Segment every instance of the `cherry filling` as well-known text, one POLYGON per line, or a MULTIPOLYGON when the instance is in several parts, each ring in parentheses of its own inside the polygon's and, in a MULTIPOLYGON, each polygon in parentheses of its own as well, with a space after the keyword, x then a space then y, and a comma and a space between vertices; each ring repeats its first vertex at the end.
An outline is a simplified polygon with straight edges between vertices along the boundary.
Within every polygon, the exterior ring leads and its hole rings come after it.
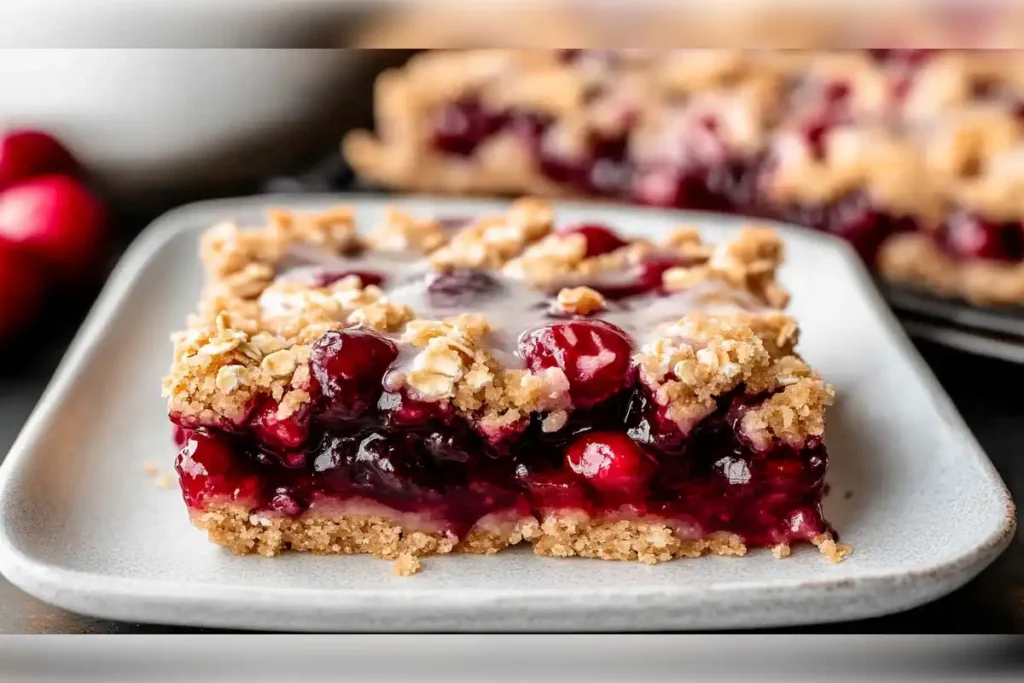
MULTIPOLYGON (((631 359, 635 343, 623 329, 601 319, 553 319, 524 333, 511 350, 534 373, 555 372, 567 380, 570 409, 566 422, 554 432, 545 431, 545 415, 529 415, 489 433, 458 414, 449 402, 424 400, 388 378, 403 359, 397 344, 375 332, 358 327, 328 332, 311 346, 307 399, 292 405, 287 397, 258 399, 238 424, 196 424, 172 414, 182 446, 176 464, 186 504, 196 510, 233 502, 262 513, 295 516, 310 510, 352 505, 353 514, 365 514, 367 504, 383 505, 432 530, 450 531, 461 537, 488 515, 540 515, 572 508, 600 517, 651 515, 669 521, 682 534, 697 537, 720 531, 738 533, 749 543, 766 545, 811 538, 828 530, 820 509, 828 455, 818 441, 798 450, 781 443, 757 450, 736 430, 744 411, 765 397, 747 397, 741 388, 719 399, 716 411, 686 431, 672 421, 639 380, 631 359)), ((506 283, 483 271, 459 269, 425 279, 422 292, 434 307, 472 310, 475 305, 512 296, 506 283)), ((589 254, 607 253, 625 244, 614 231, 599 225, 576 225, 565 230, 585 236, 589 254)), ((660 274, 680 259, 655 255, 639 268, 633 287, 646 294, 660 287, 660 274)), ((648 299, 627 299, 614 303, 621 313, 650 303, 648 299)))
POLYGON ((203 427, 191 432, 175 463, 187 505, 200 509, 210 504, 236 501, 258 510, 294 516, 314 505, 370 500, 403 513, 421 514, 461 537, 490 513, 542 514, 576 508, 592 515, 652 515, 670 520, 683 532, 701 536, 720 530, 739 534, 752 546, 810 539, 829 530, 820 511, 828 455, 820 443, 798 451, 780 443, 765 451, 755 451, 736 435, 729 409, 735 399, 723 397, 719 410, 687 435, 651 441, 627 426, 629 397, 642 393, 639 389, 627 389, 625 397, 615 397, 606 408, 578 418, 557 436, 530 429, 496 451, 465 425, 431 420, 407 427, 377 425, 320 430, 306 447, 301 460, 266 455, 263 445, 250 436, 230 435, 203 427))
POLYGON ((595 224, 581 224, 567 227, 560 230, 560 234, 577 234, 584 237, 586 245, 585 257, 589 258, 606 254, 627 245, 627 243, 611 230, 604 226, 595 224))

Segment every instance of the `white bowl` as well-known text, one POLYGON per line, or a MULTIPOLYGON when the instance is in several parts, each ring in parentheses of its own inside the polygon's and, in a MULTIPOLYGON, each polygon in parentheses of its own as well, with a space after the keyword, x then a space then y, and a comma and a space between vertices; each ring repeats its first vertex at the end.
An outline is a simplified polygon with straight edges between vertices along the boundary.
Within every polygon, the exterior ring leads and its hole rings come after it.
POLYGON ((38 127, 54 133, 106 184, 118 192, 161 190, 179 186, 252 179, 279 168, 282 159, 301 148, 310 149, 313 144, 333 144, 339 136, 337 103, 347 81, 363 60, 363 53, 340 50, 78 49, 72 50, 7 50, 0 58, 0 127, 38 127))

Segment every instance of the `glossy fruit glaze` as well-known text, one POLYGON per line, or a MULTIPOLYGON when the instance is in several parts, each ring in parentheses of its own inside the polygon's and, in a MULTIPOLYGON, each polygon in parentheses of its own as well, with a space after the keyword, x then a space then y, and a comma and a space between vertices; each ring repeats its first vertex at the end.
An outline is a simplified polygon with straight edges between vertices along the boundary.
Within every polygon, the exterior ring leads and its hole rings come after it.
MULTIPOLYGON (((449 404, 416 400, 402 390, 390 391, 385 377, 402 359, 396 343, 361 327, 329 332, 312 346, 309 390, 313 400, 283 420, 278 418, 277 404, 267 398, 253 404, 243 424, 202 425, 171 415, 178 426, 175 436, 183 445, 176 463, 186 503, 194 509, 233 500, 257 510, 294 516, 323 501, 370 500, 403 512, 424 513, 461 537, 487 514, 509 511, 540 516, 557 509, 581 509, 595 516, 665 517, 684 532, 699 536, 718 531, 736 532, 752 544, 765 545, 810 538, 828 530, 820 509, 828 455, 819 442, 798 450, 780 442, 758 452, 735 429, 745 409, 765 396, 747 397, 741 388, 719 399, 717 410, 685 435, 650 398, 630 360, 637 342, 624 330, 606 319, 552 317, 518 337, 514 351, 525 367, 537 371, 557 366, 566 376, 573 405, 567 425, 555 433, 544 433, 538 415, 487 433, 456 414, 449 404)), ((505 296, 503 285, 484 271, 458 271, 429 277, 423 288, 432 305, 471 306, 482 297, 505 296)), ((649 272, 661 269, 663 257, 654 256, 654 265, 638 269, 632 294, 615 303, 629 315, 630 296, 641 294, 663 298, 649 272)), ((622 239, 604 226, 589 225, 564 228, 584 235, 595 252, 618 247, 622 239)))

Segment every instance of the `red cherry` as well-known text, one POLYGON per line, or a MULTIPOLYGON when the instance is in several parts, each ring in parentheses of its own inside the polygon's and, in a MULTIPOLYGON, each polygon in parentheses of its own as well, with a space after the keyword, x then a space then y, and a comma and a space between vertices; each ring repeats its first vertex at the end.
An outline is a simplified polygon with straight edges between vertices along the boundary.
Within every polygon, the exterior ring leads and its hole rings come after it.
POLYGON ((175 468, 178 473, 186 503, 191 506, 201 506, 207 495, 225 492, 232 485, 228 477, 232 472, 233 454, 229 444, 220 438, 202 429, 192 432, 176 458, 175 468))
POLYGON ((42 260, 59 269, 61 273, 72 277, 84 274, 97 265, 102 254, 103 242, 106 236, 106 212, 101 202, 79 183, 69 177, 53 175, 35 178, 10 187, 0 194, 0 236, 15 244, 22 246, 42 260))
POLYGON ((663 276, 666 271, 674 267, 684 265, 684 261, 675 254, 653 255, 637 265, 629 280, 623 281, 616 281, 607 283, 596 281, 588 284, 608 299, 616 300, 660 290, 663 284, 663 276))
POLYGON ((472 98, 465 98, 438 111, 434 121, 433 138, 433 145, 444 153, 461 156, 470 156, 484 140, 501 128, 502 117, 488 112, 479 100, 472 98))
POLYGON ((627 386, 630 378, 632 343, 627 334, 619 328, 607 322, 574 320, 547 325, 525 335, 519 342, 519 352, 533 372, 555 367, 560 368, 565 374, 570 386, 570 396, 577 407, 583 408, 598 404, 627 386))
POLYGON ((564 228, 558 232, 564 235, 575 234, 583 235, 586 242, 586 258, 607 254, 628 244, 612 230, 601 225, 593 224, 581 224, 564 228))
POLYGON ((334 271, 330 270, 326 270, 316 274, 314 280, 314 284, 319 287, 326 287, 347 277, 352 275, 357 276, 360 280, 362 287, 375 286, 379 286, 383 284, 385 280, 384 276, 379 273, 369 271, 349 270, 334 271))
POLYGON ((1017 260, 1024 252, 1024 235, 1019 224, 998 224, 990 223, 973 214, 957 213, 949 218, 944 228, 945 245, 956 256, 971 258, 1017 260))
POLYGON ((29 322, 35 313, 44 293, 45 283, 42 269, 29 257, 18 253, 5 243, 0 242, 0 341, 6 340, 29 322))
POLYGON ((625 434, 617 432, 589 432, 582 435, 569 445, 565 453, 566 461, 571 470, 577 474, 584 477, 597 489, 606 493, 630 493, 642 488, 654 469, 654 460, 625 434))
POLYGON ((250 421, 250 426, 254 434, 259 441, 270 448, 280 450, 293 450, 301 446, 309 436, 312 410, 309 403, 303 404, 289 416, 285 418, 278 418, 279 403, 272 400, 266 400, 253 411, 250 421))
POLYGON ((376 403, 382 392, 382 378, 399 353, 395 344, 376 333, 365 329, 356 328, 345 330, 328 332, 313 345, 310 364, 312 374, 320 386, 323 397, 323 417, 330 421, 344 421, 357 418, 376 403))
POLYGON ((42 132, 27 130, 13 130, 0 137, 0 189, 30 178, 47 174, 60 173, 74 174, 77 170, 78 164, 68 150, 52 137, 42 132))

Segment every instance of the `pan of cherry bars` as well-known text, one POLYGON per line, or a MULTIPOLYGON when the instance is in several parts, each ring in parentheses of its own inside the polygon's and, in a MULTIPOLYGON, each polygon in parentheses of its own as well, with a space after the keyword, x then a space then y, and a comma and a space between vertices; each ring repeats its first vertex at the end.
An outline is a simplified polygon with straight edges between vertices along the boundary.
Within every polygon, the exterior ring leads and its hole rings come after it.
POLYGON ((427 52, 379 76, 375 95, 376 131, 353 131, 344 142, 345 155, 363 180, 392 188, 453 193, 537 193, 549 196, 586 196, 778 219, 835 234, 850 241, 896 295, 891 302, 912 317, 910 329, 961 348, 1018 361, 1024 358, 1024 208, 1024 108, 1024 52, 944 50, 790 51, 679 50, 673 51, 556 51, 464 50, 427 52))
POLYGON ((954 589, 990 563, 1012 536, 1015 518, 1004 486, 883 305, 853 251, 834 238, 808 232, 781 238, 775 227, 698 214, 547 203, 530 197, 507 203, 398 198, 383 200, 352 195, 350 207, 314 198, 251 198, 187 206, 161 219, 129 253, 0 475, 0 569, 20 587, 62 606, 108 617, 209 625, 284 628, 711 628, 827 621, 903 609, 954 589), (159 456, 172 428, 180 450, 160 461, 174 492, 140 488, 124 471, 159 456), (161 339, 174 327, 172 355, 161 339))

